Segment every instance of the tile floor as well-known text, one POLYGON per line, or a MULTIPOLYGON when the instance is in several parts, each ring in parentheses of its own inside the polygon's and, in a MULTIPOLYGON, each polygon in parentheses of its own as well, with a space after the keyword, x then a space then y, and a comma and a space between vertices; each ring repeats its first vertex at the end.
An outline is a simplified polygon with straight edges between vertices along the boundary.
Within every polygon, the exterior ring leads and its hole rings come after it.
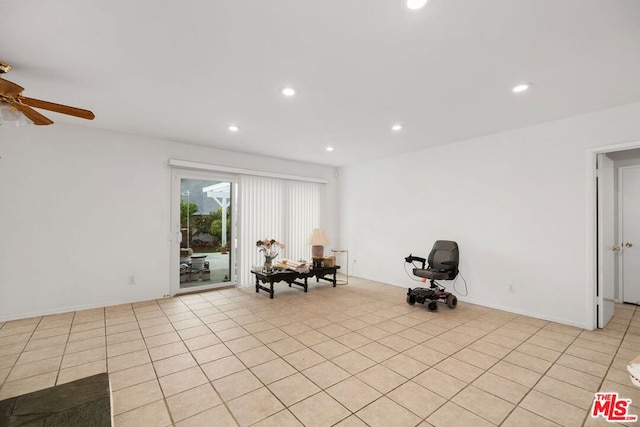
POLYGON ((349 285, 334 287, 313 283, 308 293, 279 284, 274 300, 249 288, 231 289, 0 323, 0 400, 107 371, 113 387, 115 426, 129 426, 437 426, 586 426, 611 425, 588 415, 596 391, 615 391, 632 400, 631 414, 640 414, 640 389, 632 387, 624 366, 640 353, 640 316, 635 306, 617 305, 615 317, 605 330, 589 331, 464 303, 452 311, 443 305, 438 312, 429 312, 423 305, 410 306, 405 302, 405 289, 352 278, 349 285))

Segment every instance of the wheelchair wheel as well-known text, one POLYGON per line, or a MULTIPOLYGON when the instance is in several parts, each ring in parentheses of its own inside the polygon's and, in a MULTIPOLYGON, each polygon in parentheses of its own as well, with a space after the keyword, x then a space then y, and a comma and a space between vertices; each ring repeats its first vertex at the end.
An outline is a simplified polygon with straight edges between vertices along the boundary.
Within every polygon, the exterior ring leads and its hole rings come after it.
POLYGON ((454 309, 457 305, 457 297, 451 294, 452 295, 447 296, 446 301, 447 306, 452 309, 454 309))
POLYGON ((437 309, 437 302, 435 301, 431 301, 428 305, 428 309, 432 311, 436 311, 437 309))
POLYGON ((416 299, 415 295, 407 295, 407 296, 406 300, 409 305, 414 305, 416 301, 416 299))

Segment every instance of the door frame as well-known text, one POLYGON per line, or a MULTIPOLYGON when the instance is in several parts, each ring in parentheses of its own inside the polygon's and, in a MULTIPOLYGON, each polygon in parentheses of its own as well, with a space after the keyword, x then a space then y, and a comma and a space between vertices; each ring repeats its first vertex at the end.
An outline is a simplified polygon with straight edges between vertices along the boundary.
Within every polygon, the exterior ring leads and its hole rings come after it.
POLYGON ((238 179, 235 175, 205 171, 194 170, 172 167, 171 172, 170 243, 170 295, 208 290, 236 285, 237 248, 235 243, 237 239, 236 232, 238 179), (179 249, 181 238, 180 209, 181 190, 180 184, 182 179, 199 179, 231 183, 231 234, 229 255, 230 263, 229 282, 217 283, 184 289, 180 289, 180 256, 179 249))
POLYGON ((597 300, 597 328, 604 328, 614 315, 615 306, 617 259, 613 250, 617 238, 615 228, 617 219, 615 215, 615 195, 616 191, 615 176, 615 162, 604 153, 598 153, 597 177, 595 177, 597 194, 596 202, 597 210, 597 229, 598 233, 597 248, 598 255, 597 262, 598 275, 597 300), (605 286, 606 282, 610 284, 605 286))
POLYGON ((587 149, 586 158, 586 170, 587 174, 586 178, 587 202, 587 237, 586 241, 587 259, 587 291, 586 295, 587 299, 587 324, 590 329, 596 329, 598 324, 598 312, 597 308, 598 300, 596 289, 600 285, 598 281, 598 252, 600 248, 598 246, 597 201, 596 197, 597 185, 596 186, 597 155, 601 154, 638 148, 640 148, 640 140, 630 142, 615 144, 587 149))
MULTIPOLYGON (((623 202, 624 200, 622 196, 623 182, 623 170, 630 168, 640 168, 640 165, 627 165, 618 167, 618 194, 617 200, 618 218, 617 217, 618 224, 617 233, 616 237, 618 243, 622 248, 624 244, 623 227, 623 202)), ((618 294, 622 303, 624 301, 624 249, 623 247, 621 254, 618 258, 618 262, 617 266, 618 270, 618 294)))

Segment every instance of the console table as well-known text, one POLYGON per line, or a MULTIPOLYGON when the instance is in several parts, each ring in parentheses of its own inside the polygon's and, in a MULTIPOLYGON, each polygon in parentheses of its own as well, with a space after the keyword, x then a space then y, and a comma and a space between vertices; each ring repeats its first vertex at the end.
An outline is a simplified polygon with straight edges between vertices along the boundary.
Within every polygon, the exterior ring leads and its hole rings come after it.
POLYGON ((260 269, 250 270, 256 276, 256 294, 261 290, 268 291, 272 300, 274 296, 274 284, 282 281, 287 282, 290 288, 291 284, 302 287, 306 293, 309 285, 307 281, 309 277, 316 277, 316 282, 323 280, 330 282, 335 288, 337 283, 336 274, 340 266, 334 266, 330 267, 325 267, 311 268, 308 272, 304 273, 290 270, 276 270, 270 273, 265 272, 260 269), (260 281, 264 284, 269 284, 269 287, 261 286, 260 281))

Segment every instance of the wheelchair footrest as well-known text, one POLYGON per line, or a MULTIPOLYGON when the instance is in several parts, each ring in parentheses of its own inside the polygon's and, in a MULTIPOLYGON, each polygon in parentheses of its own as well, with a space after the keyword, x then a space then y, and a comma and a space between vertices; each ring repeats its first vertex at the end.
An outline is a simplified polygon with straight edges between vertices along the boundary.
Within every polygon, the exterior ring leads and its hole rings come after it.
POLYGON ((457 299, 455 295, 438 288, 415 288, 413 289, 409 288, 407 294, 407 303, 411 305, 415 304, 416 302, 428 305, 430 310, 436 310, 438 301, 446 303, 449 308, 455 308, 457 304, 457 299))
MULTIPOLYGON (((438 289, 430 288, 417 288, 413 289, 409 289, 407 295, 415 297, 415 301, 419 303, 424 304, 426 300, 437 300, 443 298, 442 294, 447 294, 449 293, 439 291, 438 289)), ((446 295, 443 297, 446 298, 446 295)))

